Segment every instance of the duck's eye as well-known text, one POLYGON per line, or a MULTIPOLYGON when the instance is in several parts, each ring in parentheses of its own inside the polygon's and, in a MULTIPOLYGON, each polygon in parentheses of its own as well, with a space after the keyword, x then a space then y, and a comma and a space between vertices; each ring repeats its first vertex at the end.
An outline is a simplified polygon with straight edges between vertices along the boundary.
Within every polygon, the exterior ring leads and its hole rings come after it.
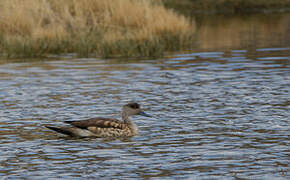
POLYGON ((135 103, 131 104, 130 103, 129 107, 135 109, 136 109, 140 108, 139 104, 135 103))

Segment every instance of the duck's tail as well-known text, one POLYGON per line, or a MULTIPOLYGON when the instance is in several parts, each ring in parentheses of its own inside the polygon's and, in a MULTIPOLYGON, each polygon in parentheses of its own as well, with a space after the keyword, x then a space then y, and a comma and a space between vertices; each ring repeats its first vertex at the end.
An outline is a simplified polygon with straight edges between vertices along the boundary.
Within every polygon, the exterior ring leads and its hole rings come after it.
POLYGON ((57 132, 63 134, 71 136, 74 136, 74 134, 70 128, 60 128, 49 126, 44 126, 47 128, 57 132))

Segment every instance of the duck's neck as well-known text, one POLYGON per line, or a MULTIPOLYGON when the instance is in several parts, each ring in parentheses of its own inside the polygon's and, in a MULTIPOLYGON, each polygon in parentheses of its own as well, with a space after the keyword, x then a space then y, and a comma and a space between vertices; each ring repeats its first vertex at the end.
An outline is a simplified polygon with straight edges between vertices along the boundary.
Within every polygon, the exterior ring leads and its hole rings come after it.
POLYGON ((137 125, 133 122, 126 112, 123 111, 122 114, 122 119, 124 122, 124 123, 128 125, 128 126, 131 130, 134 135, 137 135, 139 133, 137 125))
POLYGON ((130 118, 128 114, 124 111, 122 113, 122 120, 125 122, 123 123, 130 124, 134 123, 130 118))

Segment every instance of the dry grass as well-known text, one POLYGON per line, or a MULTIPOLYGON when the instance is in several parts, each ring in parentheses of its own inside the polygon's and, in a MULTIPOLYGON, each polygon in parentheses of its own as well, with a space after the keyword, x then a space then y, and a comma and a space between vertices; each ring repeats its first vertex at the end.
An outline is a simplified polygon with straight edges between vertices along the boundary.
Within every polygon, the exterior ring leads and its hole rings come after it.
POLYGON ((191 43, 194 31, 194 25, 188 19, 169 10, 163 7, 161 3, 156 2, 149 0, 62 0, 0 0, 0 48, 1 54, 8 57, 35 56, 41 56, 50 54, 65 53, 76 53, 80 56, 87 56, 91 55, 96 56, 146 56, 159 55, 166 51, 182 48, 191 43))

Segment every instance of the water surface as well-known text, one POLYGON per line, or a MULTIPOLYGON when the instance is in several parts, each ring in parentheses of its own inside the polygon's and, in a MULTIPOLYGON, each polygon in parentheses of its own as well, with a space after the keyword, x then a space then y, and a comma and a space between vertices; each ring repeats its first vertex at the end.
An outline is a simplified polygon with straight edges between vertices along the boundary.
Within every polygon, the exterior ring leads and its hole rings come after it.
POLYGON ((0 63, 0 176, 8 179, 27 178, 35 179, 52 178, 76 179, 85 178, 124 179, 128 178, 161 179, 186 178, 191 179, 235 179, 239 178, 264 179, 289 179, 289 167, 290 68, 290 44, 284 42, 279 44, 263 44, 263 46, 234 46, 213 48, 209 47, 202 47, 186 52, 176 52, 163 58, 155 59, 69 59, 16 63, 0 63), (119 117, 121 106, 131 100, 140 102, 146 111, 155 118, 135 117, 134 119, 140 130, 140 135, 132 138, 118 139, 80 139, 68 138, 46 129, 44 125, 62 126, 64 120, 78 120, 98 116, 119 117))

